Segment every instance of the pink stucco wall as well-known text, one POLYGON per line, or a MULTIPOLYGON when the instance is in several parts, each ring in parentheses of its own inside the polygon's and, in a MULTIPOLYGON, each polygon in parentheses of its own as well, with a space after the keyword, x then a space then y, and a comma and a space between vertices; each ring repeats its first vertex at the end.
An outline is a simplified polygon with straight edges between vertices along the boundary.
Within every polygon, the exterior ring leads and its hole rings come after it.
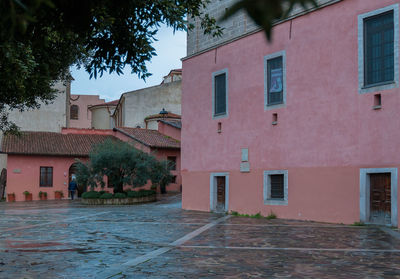
MULTIPOLYGON (((38 195, 40 191, 48 193, 47 199, 54 199, 54 191, 63 191, 64 195, 64 199, 68 197, 68 189, 69 169, 72 164, 75 163, 75 158, 69 157, 43 156, 32 156, 12 155, 8 155, 7 168, 7 193, 14 193, 17 201, 24 201, 25 199, 23 192, 28 191, 32 194, 34 200, 40 200, 38 195), (40 166, 45 167, 53 167, 53 187, 39 187, 40 177, 40 166)), ((79 159, 84 160, 84 157, 79 159)))
POLYGON ((100 99, 99 95, 80 95, 72 94, 70 98, 70 106, 73 105, 78 105, 79 109, 79 115, 77 120, 71 119, 70 120, 70 127, 73 128, 91 128, 91 111, 87 108, 90 106, 105 103, 105 99, 100 99))
POLYGON ((352 0, 337 3, 312 13, 278 25, 274 28, 273 43, 267 43, 264 34, 260 32, 183 61, 182 132, 182 155, 183 209, 210 210, 210 172, 229 172, 229 209, 245 213, 262 213, 266 216, 272 209, 279 217, 312 220, 351 223, 360 219, 359 199, 360 168, 378 168, 389 167, 396 168, 400 166, 400 145, 400 121, 394 121, 400 118, 400 88, 376 92, 382 94, 382 109, 373 111, 374 93, 358 94, 358 69, 357 16, 399 2, 394 0, 352 0), (271 110, 264 110, 264 56, 286 50, 287 101, 285 107, 271 110), (288 170, 288 206, 272 206, 263 204, 263 174, 264 170, 288 170), (229 117, 212 120, 212 73, 224 69, 228 69, 228 97, 229 117), (241 148, 249 148, 250 173, 241 173, 239 169, 241 161, 241 148), (278 114, 278 126, 271 125, 273 112, 278 114), (217 133, 218 122, 222 123, 222 133, 217 133))
MULTIPOLYGON (((7 193, 14 193, 16 197, 16 201, 25 201, 23 192, 28 191, 33 194, 33 200, 39 200, 38 194, 40 191, 48 193, 47 199, 54 199, 54 192, 59 190, 64 192, 64 198, 68 198, 69 167, 76 162, 74 157, 58 156, 36 156, 14 155, 8 155, 7 168, 7 193), (39 187, 40 167, 53 167, 53 187, 39 187)), ((177 156, 177 167, 175 171, 171 171, 173 175, 177 175, 176 183, 172 183, 167 186, 167 191, 180 191, 181 185, 180 164, 180 150, 165 149, 153 149, 140 143, 135 141, 123 134, 112 130, 106 130, 84 129, 73 128, 61 130, 63 134, 87 134, 110 135, 114 136, 124 141, 133 143, 133 146, 142 151, 153 154, 160 160, 166 160, 168 156, 177 156)), ((113 192, 113 189, 107 187, 103 189, 109 192, 113 192)), ((142 188, 150 188, 150 183, 142 188)), ((81 160, 87 160, 87 158, 78 158, 81 160)), ((129 185, 126 189, 132 188, 129 185)), ((96 190, 101 190, 99 186, 96 190)))
POLYGON ((173 138, 180 141, 181 139, 181 129, 176 128, 170 125, 164 123, 160 121, 158 121, 158 130, 160 133, 173 138))
POLYGON ((170 149, 152 149, 151 153, 155 155, 157 159, 162 160, 167 160, 168 155, 169 156, 175 156, 176 158, 176 170, 171 170, 171 174, 175 176, 176 176, 176 183, 170 183, 167 187, 167 191, 172 191, 177 192, 181 191, 182 180, 181 175, 181 161, 180 150, 170 149))

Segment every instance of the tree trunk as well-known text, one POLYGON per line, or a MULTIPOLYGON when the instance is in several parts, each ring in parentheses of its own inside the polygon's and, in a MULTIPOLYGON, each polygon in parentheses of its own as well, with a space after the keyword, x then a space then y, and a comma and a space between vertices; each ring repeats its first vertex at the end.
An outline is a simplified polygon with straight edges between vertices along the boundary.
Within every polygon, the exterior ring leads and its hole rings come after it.
POLYGON ((118 183, 118 184, 114 186, 114 193, 122 193, 123 191, 123 183, 118 183))

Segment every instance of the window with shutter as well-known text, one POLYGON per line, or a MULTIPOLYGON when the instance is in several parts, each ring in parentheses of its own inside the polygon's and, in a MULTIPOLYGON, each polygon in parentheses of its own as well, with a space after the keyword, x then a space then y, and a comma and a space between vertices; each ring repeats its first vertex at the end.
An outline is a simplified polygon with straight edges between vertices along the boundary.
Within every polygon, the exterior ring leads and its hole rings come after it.
POLYGON ((214 102, 215 106, 215 115, 219 115, 227 113, 226 112, 226 85, 225 81, 226 81, 226 74, 222 74, 215 77, 215 98, 214 102))
POLYGON ((78 120, 79 118, 79 107, 76 105, 71 105, 70 110, 70 119, 74 120, 78 120))
POLYGON ((282 57, 278 57, 273 59, 268 60, 267 73, 268 77, 268 105, 282 104, 283 100, 283 74, 282 61, 282 57))
POLYGON ((389 11, 389 12, 368 18, 364 20, 364 30, 365 34, 364 41, 364 65, 365 69, 364 82, 365 86, 368 86, 381 83, 394 81, 394 20, 393 11, 389 11))
POLYGON ((265 104, 264 109, 267 110, 279 108, 285 106, 286 100, 286 53, 284 50, 282 51, 267 55, 264 58, 264 77, 265 87, 264 92, 265 104))
POLYGON ((213 118, 217 118, 226 117, 228 113, 228 77, 228 73, 227 69, 226 69, 213 73, 212 77, 213 79, 212 83, 213 87, 213 101, 212 99, 213 105, 213 118))
POLYGON ((358 15, 358 78, 358 92, 361 94, 381 91, 399 87, 399 62, 400 48, 399 41, 400 17, 399 13, 400 5, 397 3, 392 5, 384 7, 362 14, 358 15))

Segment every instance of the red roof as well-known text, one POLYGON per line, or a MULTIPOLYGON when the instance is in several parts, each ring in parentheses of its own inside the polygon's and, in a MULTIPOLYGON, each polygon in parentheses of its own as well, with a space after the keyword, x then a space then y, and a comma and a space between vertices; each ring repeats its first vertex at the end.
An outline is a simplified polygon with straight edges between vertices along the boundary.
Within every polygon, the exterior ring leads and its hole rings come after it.
POLYGON ((174 139, 170 137, 166 136, 162 134, 156 130, 150 130, 148 129, 136 128, 119 127, 114 129, 118 131, 145 145, 150 147, 157 148, 161 148, 180 149, 180 141, 174 139))
POLYGON ((107 139, 115 139, 115 137, 106 135, 75 134, 65 134, 49 132, 21 132, 21 136, 18 136, 9 134, 4 136, 2 141, 1 152, 9 154, 34 155, 55 156, 87 157, 90 151, 94 145, 101 143, 107 139))
POLYGON ((181 119, 181 116, 177 114, 171 112, 167 112, 167 113, 163 115, 164 114, 158 114, 152 115, 145 117, 145 120, 155 119, 160 118, 167 119, 165 118, 169 119, 167 118, 181 119))
POLYGON ((90 106, 89 108, 95 107, 108 106, 117 106, 119 102, 119 100, 115 100, 113 101, 107 102, 95 105, 90 106))

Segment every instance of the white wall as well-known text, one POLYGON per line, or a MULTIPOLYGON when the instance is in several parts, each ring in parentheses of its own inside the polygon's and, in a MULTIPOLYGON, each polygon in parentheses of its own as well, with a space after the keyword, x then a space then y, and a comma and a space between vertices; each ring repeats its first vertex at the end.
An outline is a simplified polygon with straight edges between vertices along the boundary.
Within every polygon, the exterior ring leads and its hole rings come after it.
MULTIPOLYGON (((169 83, 165 83, 161 85, 147 88, 130 92, 124 93, 125 98, 123 115, 124 119, 124 126, 129 127, 135 127, 139 126, 145 128, 144 118, 150 115, 158 114, 163 108, 170 112, 181 115, 181 80, 169 83)), ((156 125, 154 129, 157 129, 156 125)))
POLYGON ((9 120, 13 122, 20 127, 21 131, 39 131, 60 132, 62 127, 67 127, 68 122, 67 117, 67 105, 69 100, 70 88, 70 84, 65 85, 61 82, 57 82, 54 87, 59 90, 58 96, 56 98, 52 103, 47 105, 43 104, 41 105, 40 109, 36 109, 22 112, 15 110, 10 111, 9 116, 9 120))

